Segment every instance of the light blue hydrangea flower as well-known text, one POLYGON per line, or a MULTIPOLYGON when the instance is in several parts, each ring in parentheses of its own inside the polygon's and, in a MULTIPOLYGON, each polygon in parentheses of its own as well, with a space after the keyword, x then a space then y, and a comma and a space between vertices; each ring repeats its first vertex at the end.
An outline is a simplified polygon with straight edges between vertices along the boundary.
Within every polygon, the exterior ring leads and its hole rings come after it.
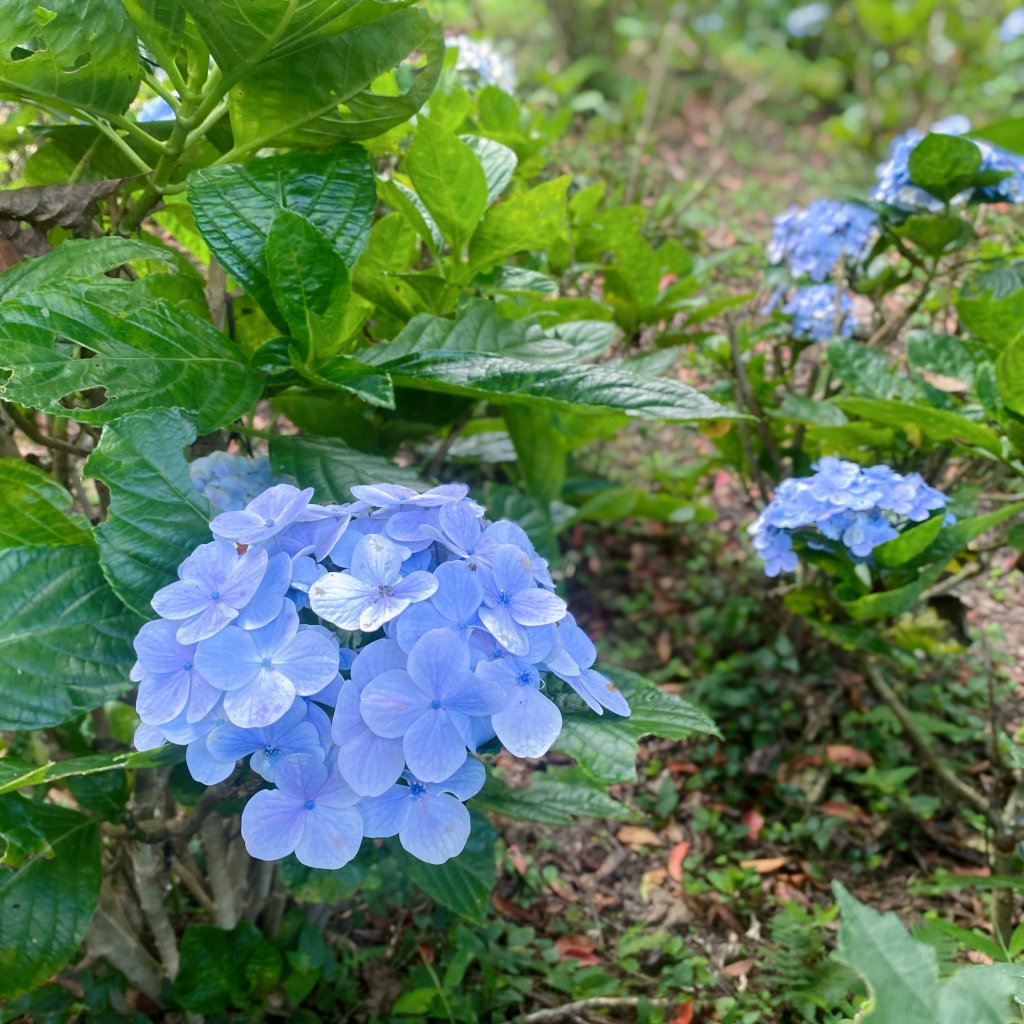
POLYGON ((512 59, 500 53, 493 42, 487 39, 473 39, 465 35, 455 35, 446 39, 446 48, 458 50, 455 68, 457 72, 461 73, 470 85, 494 85, 509 93, 514 93, 517 87, 517 77, 515 65, 512 59))
POLYGON ((223 451, 215 451, 209 455, 196 459, 189 464, 189 471, 194 487, 219 511, 240 510, 274 483, 268 457, 248 457, 223 451))
MULTIPOLYGON (((787 479, 780 484, 773 499, 748 529, 755 549, 764 562, 765 574, 770 577, 795 570, 799 562, 792 548, 793 535, 798 530, 812 528, 829 540, 839 543, 858 561, 868 559, 875 547, 896 537, 905 526, 926 520, 935 512, 945 509, 949 499, 916 473, 901 475, 884 464, 865 468, 854 463, 826 456, 819 461, 812 476, 787 479)), ((946 522, 953 522, 953 517, 947 513, 946 522)))
POLYGON ((185 746, 187 766, 194 779, 210 786, 230 777, 241 759, 276 788, 256 793, 243 814, 243 835, 252 856, 272 860, 293 852, 301 862, 314 867, 340 866, 353 856, 361 837, 395 836, 413 855, 437 864, 462 850, 470 825, 464 802, 479 790, 485 769, 471 754, 495 737, 517 756, 540 757, 555 743, 563 720, 550 692, 568 685, 595 710, 629 715, 628 705, 609 680, 593 669, 596 651, 555 593, 550 571, 521 528, 510 522, 489 523, 462 484, 444 484, 422 492, 392 484, 357 486, 350 504, 312 504, 312 492, 285 484, 273 484, 212 520, 213 541, 198 548, 180 565, 179 580, 155 594, 152 605, 162 618, 143 627, 136 639, 139 726, 135 744, 142 750, 167 742, 185 746), (342 648, 335 627, 355 632, 342 648))
POLYGON ((250 855, 260 860, 276 860, 294 852, 302 864, 315 868, 337 869, 349 862, 357 853, 363 837, 363 820, 357 805, 360 799, 341 778, 337 771, 329 769, 320 757, 299 753, 281 759, 275 770, 275 789, 257 792, 243 810, 241 826, 243 840, 250 855))
POLYGON ((1010 12, 1003 21, 998 31, 998 40, 1005 44, 1012 42, 1024 35, 1024 6, 1010 12))
POLYGON ((820 35, 826 23, 833 14, 828 4, 820 2, 814 2, 796 7, 786 17, 786 29, 789 35, 795 38, 806 38, 820 35))
POLYGON ((823 199, 814 202, 806 209, 794 206, 774 218, 774 233, 767 249, 769 260, 774 263, 785 262, 795 279, 807 274, 815 282, 825 281, 833 276, 840 261, 856 265, 866 258, 877 232, 877 216, 873 210, 859 203, 823 199))
POLYGON ((824 341, 837 336, 837 298, 838 302, 838 334, 843 337, 851 337, 856 327, 856 321, 852 314, 853 304, 849 295, 830 283, 796 288, 782 307, 781 312, 792 317, 792 333, 794 337, 812 341, 824 341))
POLYGON ((364 821, 364 832, 369 837, 386 837, 398 835, 401 844, 408 853, 427 863, 440 864, 460 852, 465 845, 470 832, 470 816, 463 803, 479 792, 485 782, 485 772, 480 762, 468 757, 461 766, 445 780, 433 783, 421 781, 409 772, 404 773, 403 782, 395 785, 381 795, 364 801, 361 807, 364 821))
POLYGON ((161 97, 156 97, 144 103, 138 111, 136 117, 138 121, 143 123, 173 120, 175 115, 168 102, 161 97))

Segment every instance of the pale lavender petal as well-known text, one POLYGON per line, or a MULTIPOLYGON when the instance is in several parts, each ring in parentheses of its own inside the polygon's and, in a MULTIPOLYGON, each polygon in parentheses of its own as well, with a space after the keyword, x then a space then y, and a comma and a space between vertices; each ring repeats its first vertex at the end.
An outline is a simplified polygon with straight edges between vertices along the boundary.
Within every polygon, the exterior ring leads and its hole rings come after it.
POLYGON ((195 580, 178 580, 162 588, 155 593, 151 602, 153 608, 163 618, 175 620, 187 619, 199 614, 207 608, 211 600, 209 587, 195 580))
POLYGON ((377 676, 394 669, 405 669, 407 660, 406 655, 395 641, 390 639, 383 639, 372 642, 360 650, 352 665, 351 678, 360 689, 377 676))
POLYGON ((463 765, 447 779, 439 783, 432 783, 427 785, 427 789, 432 793, 439 792, 448 792, 464 802, 468 800, 480 792, 486 780, 486 772, 482 763, 476 759, 468 756, 463 765))
POLYGON ((177 629, 176 636, 179 643, 186 644, 192 644, 209 638, 217 634, 234 620, 237 616, 237 610, 221 601, 208 604, 205 610, 193 619, 188 620, 177 629))
POLYGON ((376 593, 369 604, 362 611, 359 618, 359 628, 364 632, 374 632, 388 622, 394 619, 409 607, 410 599, 381 593, 376 593))
POLYGON ((190 723, 198 722, 210 713, 222 696, 222 691, 210 685, 196 670, 192 674, 190 695, 187 710, 186 721, 190 723))
POLYGON ((149 674, 160 675, 181 671, 184 665, 192 660, 194 649, 191 645, 187 646, 179 644, 176 639, 177 626, 172 621, 156 620, 143 625, 133 642, 134 649, 139 659, 140 668, 149 674))
POLYGON ((509 608, 513 618, 521 625, 529 627, 547 625, 558 621, 563 618, 567 610, 566 602, 549 591, 538 588, 519 590, 510 599, 509 608))
MULTIPOLYGON (((454 628, 456 624, 436 609, 431 601, 410 605, 395 621, 395 634, 399 647, 404 651, 410 651, 418 640, 428 631, 443 628, 454 628)), ((403 668, 406 661, 403 657, 403 668)))
POLYGON ((437 591, 431 599, 431 604, 447 617, 457 623, 465 623, 474 618, 483 600, 483 588, 478 572, 474 571, 467 562, 460 561, 447 562, 438 567, 434 574, 437 581, 437 591))
POLYGON ((517 685, 510 691, 504 708, 492 716, 491 721, 497 735, 508 751, 518 757, 538 758, 545 754, 558 737, 562 726, 562 717, 557 707, 533 685, 517 685))
POLYGON ((621 716, 626 717, 630 716, 630 709, 626 700, 611 680, 595 670, 588 669, 578 677, 566 680, 592 709, 600 713, 600 708, 594 708, 594 702, 621 716))
POLYGON ((249 855, 260 860, 278 860, 293 852, 302 838, 305 808, 284 792, 263 790, 254 794, 243 810, 241 822, 241 833, 249 855))
POLYGON ((255 629, 267 625, 279 614, 286 594, 291 584, 292 574, 292 560, 285 552, 279 552, 269 560, 265 574, 258 588, 247 604, 240 610, 239 615, 234 624, 245 629, 255 629))
POLYGON ((303 695, 311 695, 320 691, 338 674, 338 639, 325 631, 309 628, 301 628, 275 655, 273 661, 274 666, 291 680, 296 693, 303 695))
POLYGON ((497 604, 493 607, 481 606, 479 616, 483 624, 499 644, 515 655, 525 655, 529 649, 529 642, 523 627, 516 622, 507 606, 502 604, 497 604))
POLYGON ((280 791, 287 794, 290 798, 300 803, 315 797, 327 780, 329 773, 321 758, 306 754, 297 754, 284 757, 277 765, 275 783, 280 791))
POLYGON ((472 507, 462 502, 450 502, 440 508, 439 521, 442 529, 458 551, 467 555, 473 555, 480 542, 482 531, 480 521, 472 507))
POLYGON ((459 676, 453 674, 446 682, 440 697, 445 708, 469 716, 489 716, 501 710, 506 704, 505 690, 495 683, 468 672, 459 676))
POLYGON ((403 557, 397 546, 383 536, 372 534, 363 538, 353 551, 351 571, 353 576, 375 587, 391 585, 398 577, 403 557))
POLYGON ((251 549, 244 554, 237 556, 228 575, 219 589, 223 601, 235 609, 244 607, 256 593, 265 575, 269 560, 267 551, 260 549, 251 549))
POLYGON ((496 550, 491 567, 494 585, 499 594, 506 594, 510 596, 521 590, 533 587, 533 575, 530 557, 515 545, 502 545, 496 550))
POLYGON ((468 647, 461 637, 451 629, 437 629, 424 634, 411 650, 408 662, 408 672, 424 691, 434 697, 440 697, 449 679, 465 675, 469 673, 470 657, 468 647))
POLYGON ((258 728, 271 725, 283 715, 293 703, 296 695, 295 688, 287 676, 273 668, 260 668, 252 682, 241 689, 229 691, 224 698, 224 709, 230 721, 245 728, 258 728))
POLYGON ((378 737, 363 723, 360 730, 352 733, 339 744, 338 765, 342 776, 352 789, 363 796, 376 796, 384 792, 397 781, 405 767, 404 749, 401 739, 378 737))
POLYGON ((375 484, 373 485, 358 485, 350 488, 350 492, 359 500, 376 507, 388 507, 417 496, 419 492, 407 486, 394 484, 375 484))
POLYGON ((430 535, 425 532, 425 527, 437 525, 437 512, 427 508, 418 508, 397 512, 388 518, 385 525, 385 531, 389 537, 404 544, 421 541, 430 535))
POLYGON ((208 751, 216 760, 234 763, 260 748, 264 742, 264 730, 252 729, 244 729, 228 723, 211 731, 206 740, 208 751))
POLYGON ((316 800, 314 808, 307 810, 303 808, 304 817, 302 836, 295 848, 295 854, 300 863, 312 868, 337 869, 349 862, 357 853, 363 837, 363 822, 359 811, 352 807, 342 808, 321 808, 316 800))
POLYGON ((394 785, 383 794, 363 800, 360 805, 363 822, 363 835, 369 838, 383 838, 396 835, 404 826, 407 820, 412 802, 409 789, 403 785, 394 785))
POLYGON ((465 741, 447 713, 442 709, 430 709, 411 725, 403 739, 405 758, 411 772, 423 782, 439 782, 449 777, 465 760, 467 750, 465 741))
POLYGON ((214 785, 228 778, 233 772, 235 765, 234 761, 222 761, 214 757, 209 750, 204 736, 194 740, 186 746, 186 762, 189 772, 196 781, 208 785, 214 785))
POLYGON ((427 863, 440 864, 462 852, 469 837, 471 826, 470 816, 463 804, 453 797, 443 794, 427 795, 410 802, 410 809, 404 826, 399 833, 400 843, 408 853, 427 863))
POLYGON ((421 571, 411 573, 393 586, 392 591, 395 597, 403 599, 409 602, 417 602, 425 600, 433 595, 438 587, 438 581, 432 573, 421 571))
POLYGON ((316 798, 317 807, 336 809, 341 809, 357 805, 362 798, 344 779, 336 767, 329 770, 328 778, 318 792, 316 798))
POLYGON ((392 670, 377 677, 362 690, 360 701, 360 712, 364 721, 374 733, 387 738, 401 737, 430 706, 431 697, 403 670, 392 670))
POLYGON ((234 626, 228 626, 216 635, 204 640, 197 646, 195 660, 196 668, 207 682, 220 690, 236 690, 247 685, 252 681, 259 670, 260 658, 252 633, 234 626))
POLYGON ((362 612, 377 594, 377 588, 365 583, 346 573, 328 573, 313 584, 310 588, 309 595, 310 605, 314 613, 326 620, 344 629, 358 630, 362 612))
POLYGON ((142 720, 148 724, 164 724, 176 718, 185 708, 188 701, 191 686, 189 673, 180 671, 163 675, 147 674, 139 685, 136 703, 136 710, 142 720))

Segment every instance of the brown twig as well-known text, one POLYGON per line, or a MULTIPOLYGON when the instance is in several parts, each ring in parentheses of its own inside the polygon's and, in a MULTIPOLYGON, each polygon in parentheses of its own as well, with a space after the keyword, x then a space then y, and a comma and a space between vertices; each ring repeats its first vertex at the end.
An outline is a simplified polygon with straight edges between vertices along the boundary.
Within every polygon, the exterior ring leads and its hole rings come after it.
POLYGON ((521 1015, 513 1019, 512 1024, 551 1024, 555 1022, 572 1019, 589 1010, 612 1009, 631 1009, 637 1007, 642 1001, 653 1007, 666 1007, 675 1005, 679 1000, 666 998, 626 997, 591 997, 558 1006, 521 1015))
POLYGON ((49 449, 77 457, 84 458, 91 454, 89 450, 60 439, 46 436, 32 418, 24 416, 15 406, 5 402, 4 410, 15 425, 32 441, 49 449))

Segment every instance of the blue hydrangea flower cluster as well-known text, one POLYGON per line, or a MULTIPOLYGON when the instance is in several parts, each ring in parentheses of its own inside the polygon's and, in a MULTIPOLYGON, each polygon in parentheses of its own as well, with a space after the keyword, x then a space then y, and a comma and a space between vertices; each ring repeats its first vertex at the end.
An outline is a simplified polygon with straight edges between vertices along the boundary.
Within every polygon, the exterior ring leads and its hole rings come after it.
POLYGON ((851 337, 857 324, 852 314, 853 304, 849 295, 832 284, 817 284, 795 289, 782 308, 782 312, 793 317, 792 333, 795 337, 813 341, 825 341, 836 335, 838 301, 838 333, 844 337, 851 337))
POLYGON ((258 495, 274 484, 268 457, 264 456, 249 457, 224 451, 215 451, 209 455, 196 459, 189 464, 190 475, 196 490, 207 498, 218 511, 234 511, 242 509, 258 495))
POLYGON ((512 59, 500 53, 493 42, 487 39, 474 39, 466 35, 455 35, 446 39, 446 48, 458 50, 455 68, 457 72, 461 72, 470 84, 483 86, 490 85, 496 86, 509 93, 514 93, 517 87, 517 77, 515 65, 512 59))
POLYGON ((221 512, 211 523, 212 541, 195 549, 178 568, 179 579, 157 592, 151 604, 160 617, 142 627, 135 641, 139 749, 169 742, 186 746, 186 763, 194 779, 209 785, 229 778, 242 758, 273 787, 256 792, 242 812, 242 834, 250 855, 270 861, 293 853, 308 867, 339 868, 353 858, 363 838, 396 836, 410 855, 438 864, 462 851, 471 827, 465 804, 483 786, 485 771, 473 752, 495 737, 515 756, 542 757, 560 733, 563 718, 548 685, 559 678, 596 713, 630 714, 628 704, 612 683, 595 669, 596 649, 556 595, 547 564, 518 525, 508 521, 488 522, 463 485, 447 484, 422 492, 392 484, 352 487, 353 502, 315 505, 312 490, 277 483, 238 509, 221 512))
POLYGON ((832 276, 840 259, 861 263, 869 251, 877 229, 877 216, 869 207, 852 202, 823 199, 814 202, 805 209, 793 206, 775 217, 773 237, 768 247, 768 256, 772 263, 786 262, 794 279, 806 275, 816 282, 826 281, 832 276))
POLYGON ((1012 42, 1024 35, 1024 6, 1010 12, 1003 21, 998 32, 998 40, 1005 44, 1012 42))
POLYGON ((812 476, 787 479, 780 484, 773 499, 748 530, 756 550, 764 562, 765 576, 773 577, 796 570, 798 562, 792 542, 794 531, 812 527, 830 541, 839 542, 858 562, 868 559, 875 547, 897 536, 903 526, 925 521, 936 511, 947 508, 948 498, 916 473, 901 475, 883 464, 865 468, 854 463, 826 456, 819 461, 812 476))
POLYGON ((814 37, 820 35, 832 15, 832 10, 828 4, 820 2, 814 2, 799 6, 790 11, 786 18, 785 24, 787 33, 794 38, 800 39, 814 37))
MULTIPOLYGON (((908 212, 922 211, 939 213, 943 208, 942 202, 924 190, 912 184, 909 169, 910 154, 926 134, 916 129, 910 129, 895 138, 891 144, 888 159, 877 168, 877 182, 871 198, 908 212)), ((975 189, 969 189, 952 198, 951 203, 962 204, 972 201, 1019 203, 1024 202, 1024 158, 983 140, 971 139, 981 152, 981 170, 1008 172, 1009 176, 994 184, 975 189)), ((933 124, 928 131, 933 134, 966 135, 971 129, 970 119, 962 115, 954 115, 933 124)))

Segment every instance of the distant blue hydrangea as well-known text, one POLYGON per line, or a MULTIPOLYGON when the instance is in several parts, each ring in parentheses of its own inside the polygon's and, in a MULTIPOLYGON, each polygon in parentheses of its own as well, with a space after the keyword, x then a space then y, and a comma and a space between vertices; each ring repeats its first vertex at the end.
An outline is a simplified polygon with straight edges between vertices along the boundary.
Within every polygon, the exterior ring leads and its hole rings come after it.
MULTIPOLYGON (((755 549, 763 560, 765 574, 770 577, 795 570, 798 562, 792 543, 793 533, 803 529, 815 529, 829 540, 841 544, 857 561, 867 560, 875 547, 897 536, 903 527, 927 520, 935 512, 946 508, 949 499, 916 473, 902 475, 883 465, 864 468, 854 463, 826 456, 819 461, 812 476, 787 479, 780 484, 773 499, 748 530, 755 549)), ((952 522, 952 516, 947 513, 946 520, 952 522)))
MULTIPOLYGON (((460 853, 470 830, 465 802, 481 788, 485 772, 474 751, 496 737, 514 756, 541 757, 557 739, 563 723, 558 697, 565 685, 596 713, 630 714, 627 702, 609 679, 593 668, 597 651, 555 593, 550 572, 522 529, 510 521, 490 522, 463 484, 445 484, 423 492, 395 484, 355 486, 348 504, 314 504, 312 490, 271 483, 242 504, 233 502, 210 523, 215 540, 199 546, 179 567, 179 579, 154 594, 153 606, 161 618, 142 627, 135 641, 139 749, 171 742, 186 747, 186 765, 195 779, 209 786, 232 776, 240 759, 275 788, 258 791, 243 812, 242 833, 251 856, 272 860, 291 854, 312 867, 339 867, 354 856, 363 837, 395 836, 411 855, 436 864, 460 853), (341 646, 338 629, 354 634, 341 646)), ((214 460, 203 482, 250 474, 251 468, 228 456, 214 460)))
MULTIPOLYGON (((909 155, 926 134, 912 128, 894 139, 890 148, 889 158, 877 168, 877 183, 872 193, 872 198, 908 212, 920 211, 941 212, 944 203, 910 182, 909 155)), ((980 170, 1007 172, 1009 176, 994 184, 965 190, 950 201, 954 204, 973 202, 995 202, 1024 203, 1024 158, 987 141, 971 138, 971 142, 979 148, 981 155, 980 170)), ((932 124, 930 134, 968 135, 971 129, 971 121, 963 115, 953 115, 932 124)))
POLYGON ((249 457, 224 451, 215 451, 209 455, 196 459, 188 465, 193 484, 198 492, 204 495, 218 511, 241 510, 251 501, 274 483, 267 456, 249 457))
POLYGON ((768 248, 768 259, 774 263, 785 262, 794 278, 806 275, 816 282, 823 282, 832 277, 840 260, 858 265, 866 258, 877 231, 877 214, 867 206, 852 202, 823 199, 814 202, 805 209, 794 206, 774 218, 774 233, 768 248))
POLYGON ((467 78, 470 84, 491 85, 498 87, 509 93, 514 93, 517 87, 517 77, 515 65, 512 59, 502 54, 490 39, 474 39, 466 35, 454 35, 445 40, 446 48, 458 50, 455 68, 467 78))
POLYGON ((782 313, 793 317, 792 331, 793 337, 814 341, 825 341, 837 335, 837 297, 839 305, 838 334, 844 337, 851 337, 857 324, 852 314, 853 304, 849 295, 830 284, 819 284, 796 289, 782 307, 782 313))
POLYGON ((1012 42, 1024 35, 1024 6, 1010 12, 1003 21, 998 32, 999 41, 1005 44, 1012 42))
POLYGON ((139 122, 155 122, 175 119, 174 112, 168 102, 161 97, 156 97, 144 103, 138 111, 136 117, 139 122))
POLYGON ((806 38, 820 35, 832 12, 828 4, 820 2, 814 2, 796 7, 786 17, 786 29, 789 35, 795 38, 806 38))

